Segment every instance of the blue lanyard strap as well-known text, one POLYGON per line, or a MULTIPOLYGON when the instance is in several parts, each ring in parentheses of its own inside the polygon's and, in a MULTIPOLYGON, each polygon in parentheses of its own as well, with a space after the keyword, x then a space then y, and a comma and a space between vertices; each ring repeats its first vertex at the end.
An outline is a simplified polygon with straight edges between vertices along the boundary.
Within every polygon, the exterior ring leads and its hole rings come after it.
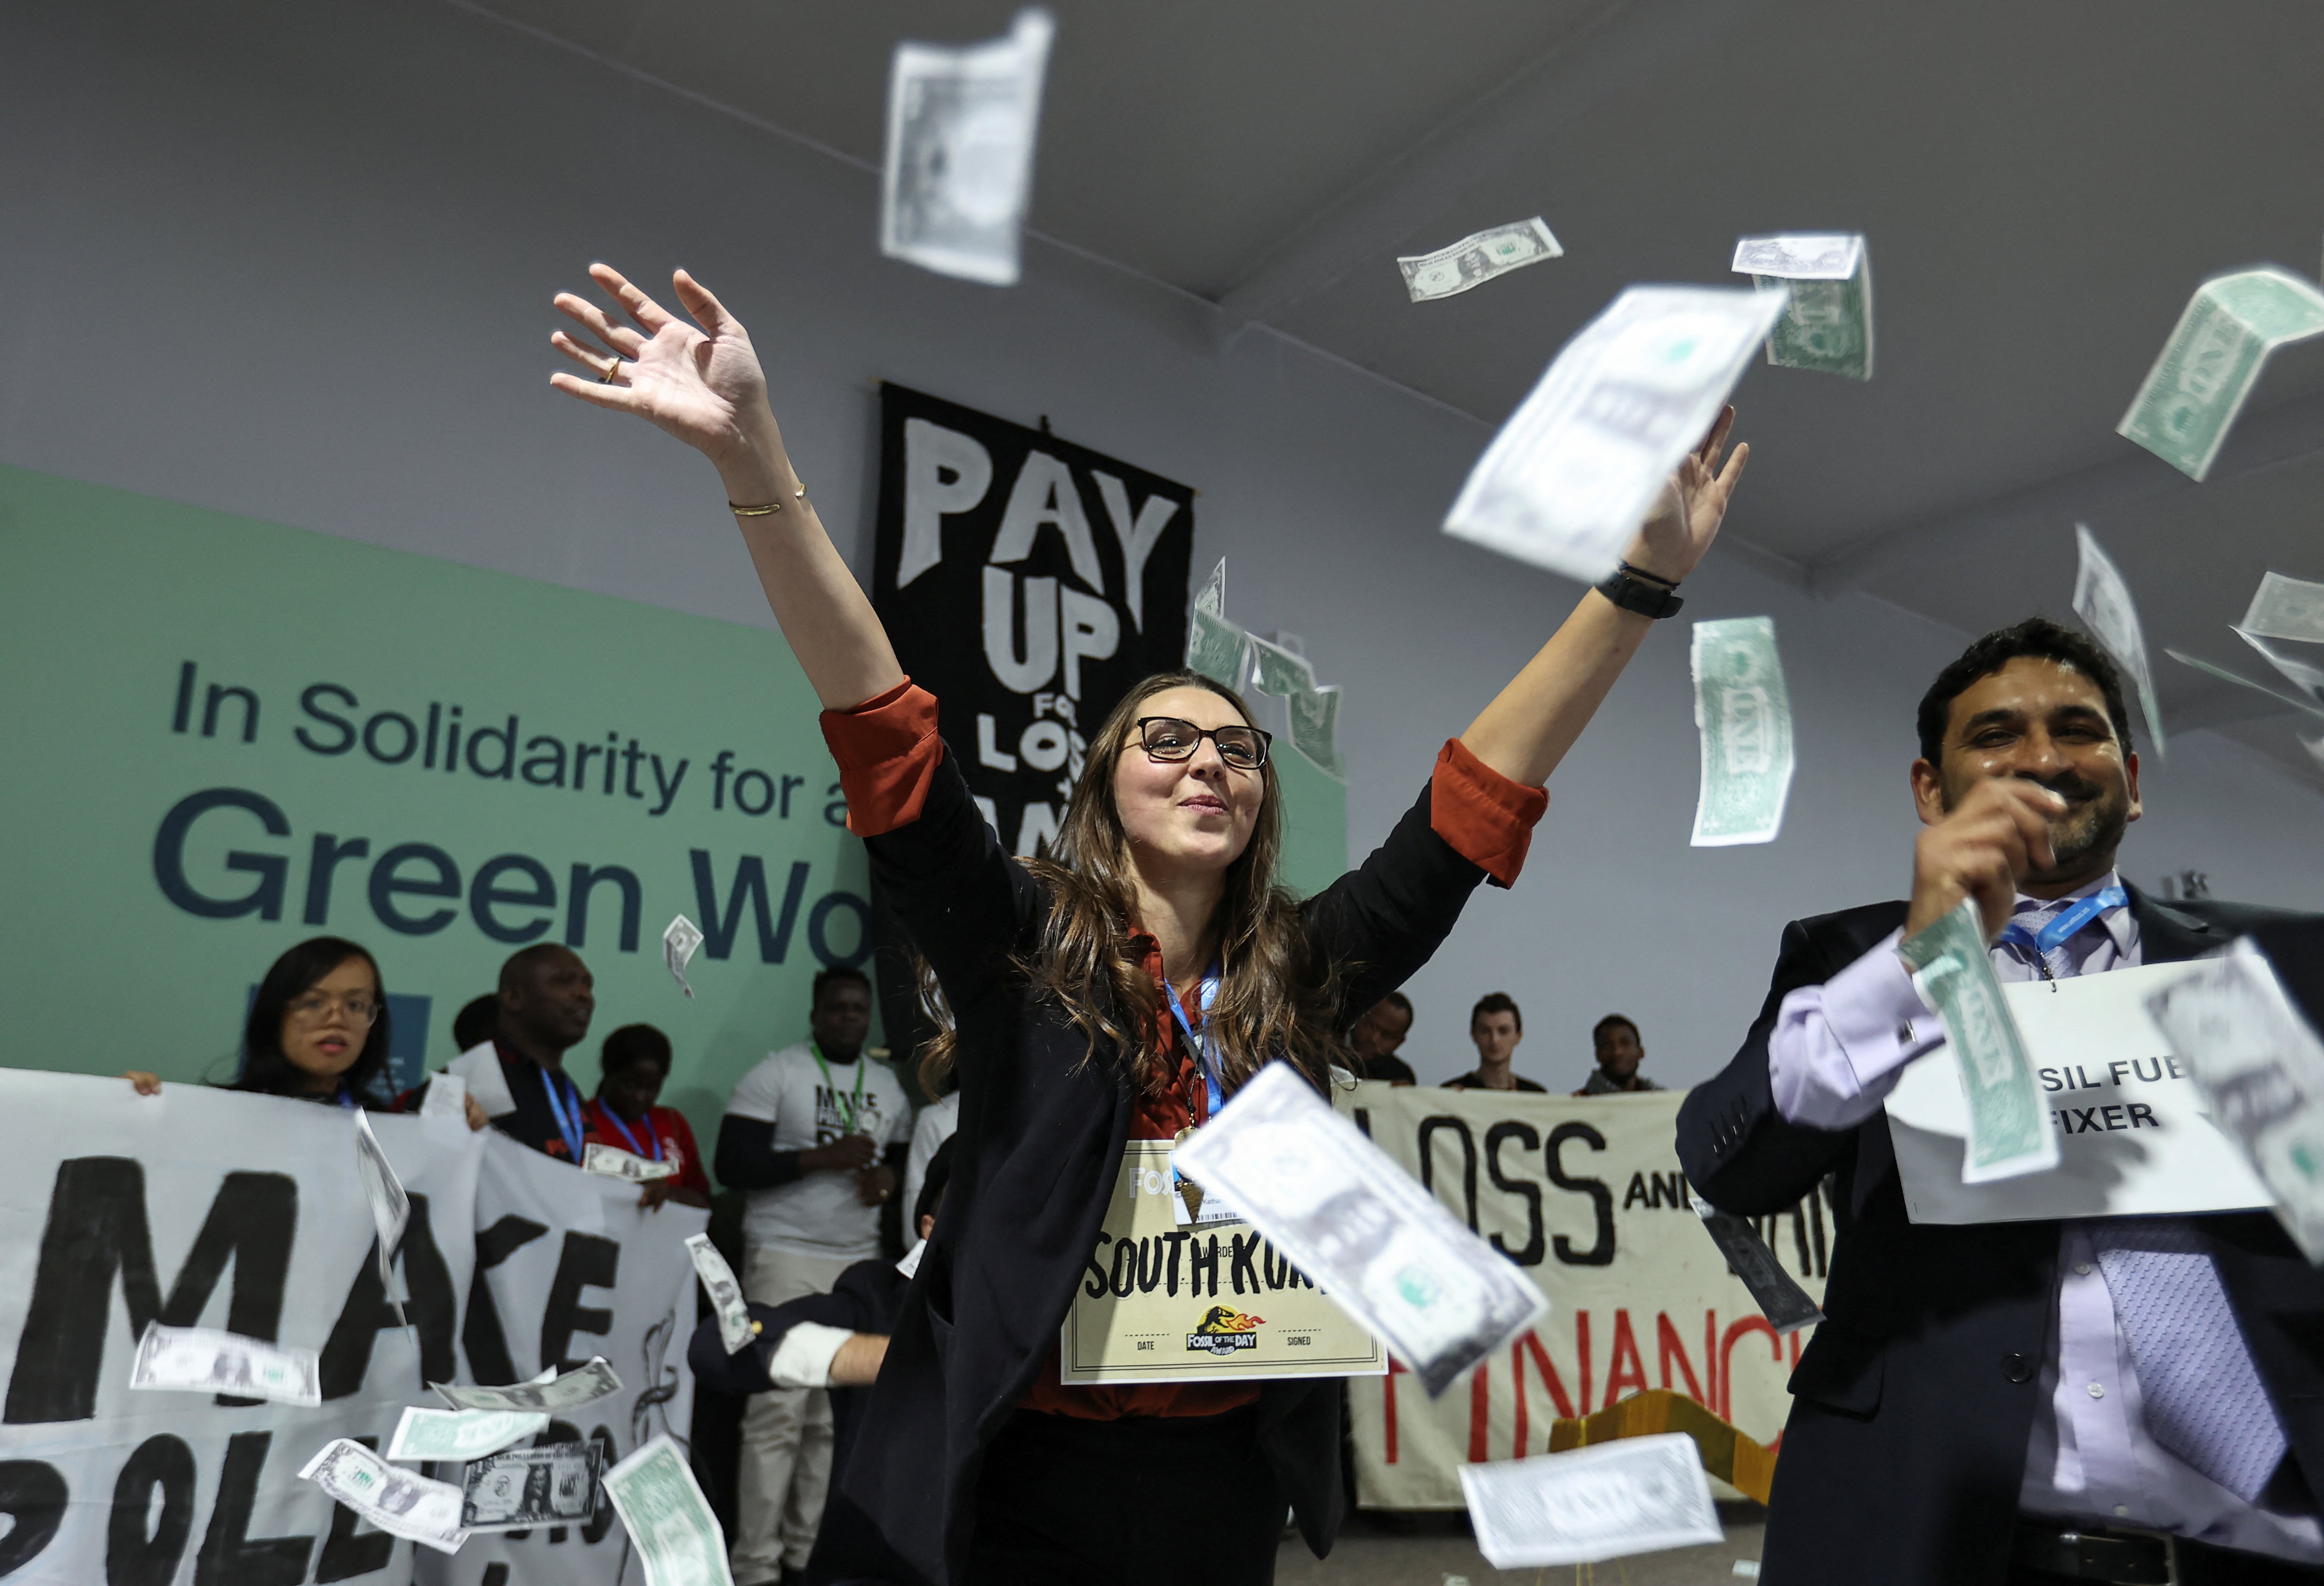
POLYGON ((2101 915, 2128 904, 2127 890, 2116 885, 2078 901, 2035 934, 2014 920, 2004 927, 1996 940, 2032 951, 2043 959, 2101 915))
POLYGON ((657 1163, 662 1161, 662 1147, 659 1136, 652 1128, 650 1111, 643 1120, 646 1129, 647 1143, 642 1145, 617 1113, 601 1097, 598 1102, 599 1111, 620 1134, 633 1154, 649 1157, 657 1163))
POLYGON ((1199 1035, 1189 1020, 1178 994, 1165 982, 1165 997, 1205 1081, 1207 1106, 1205 1119, 1215 1118, 1224 1102, 1219 1061, 1207 1025, 1223 979, 1220 963, 1215 959, 1200 982, 1198 999, 1204 1023, 1199 1035))
POLYGON ((572 1090, 572 1105, 569 1113, 558 1082, 560 1076, 543 1066, 541 1072, 550 1108, 560 1134, 568 1147, 571 1162, 577 1166, 584 1158, 582 1117, 584 1103, 569 1079, 563 1083, 572 1090))

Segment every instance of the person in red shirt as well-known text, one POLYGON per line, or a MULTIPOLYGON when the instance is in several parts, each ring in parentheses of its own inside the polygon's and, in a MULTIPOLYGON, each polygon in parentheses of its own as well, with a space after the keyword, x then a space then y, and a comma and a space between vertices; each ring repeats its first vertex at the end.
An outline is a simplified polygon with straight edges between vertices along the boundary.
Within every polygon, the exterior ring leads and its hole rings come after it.
POLYGON ((639 1204, 651 1209, 671 1199, 689 1206, 707 1207, 712 1189, 687 1119, 676 1110, 654 1104, 670 1072, 673 1052, 667 1036, 650 1024, 635 1024, 620 1028, 607 1037, 601 1047, 601 1079, 584 1112, 584 1146, 596 1142, 654 1161, 676 1164, 677 1175, 646 1183, 639 1204))
POLYGON ((1617 571, 1590 593, 1534 659, 1438 756, 1421 797, 1362 865, 1303 902, 1277 885, 1283 798, 1263 733, 1234 691, 1189 670, 1156 675, 1128 689, 1092 733, 1052 859, 1024 862, 1003 851, 937 732, 936 699, 906 677, 871 604, 824 530, 783 445, 748 332, 684 272, 673 280, 689 325, 602 263, 590 272, 624 318, 567 293, 555 303, 594 343, 559 330, 552 343, 589 375, 555 374, 555 387, 591 404, 642 417, 703 452, 717 468, 777 622, 820 701, 853 830, 957 1019, 935 1043, 961 1076, 954 1176, 895 1323, 841 1489, 920 1575, 954 1585, 1103 1580, 1111 1586, 1257 1586, 1272 1580, 1286 1505, 1318 1557, 1329 1550, 1343 1514, 1338 1380, 1287 1378, 1069 1388, 1059 1385, 1056 1341, 1074 1304, 1128 1143, 1198 1128, 1265 1064, 1282 1062, 1323 1090, 1349 1025, 1430 959, 1479 884, 1515 880, 1558 766, 1716 533, 1748 448, 1721 465, 1732 410, 1682 464, 1617 571))

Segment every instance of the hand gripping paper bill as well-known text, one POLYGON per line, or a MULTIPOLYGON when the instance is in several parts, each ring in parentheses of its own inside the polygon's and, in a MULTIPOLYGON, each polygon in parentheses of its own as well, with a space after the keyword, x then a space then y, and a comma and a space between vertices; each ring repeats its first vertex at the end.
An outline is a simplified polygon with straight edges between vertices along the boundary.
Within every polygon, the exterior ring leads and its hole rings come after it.
POLYGON ((1055 24, 1047 11, 1029 9, 1019 13, 1009 36, 965 48, 944 48, 907 41, 898 45, 891 63, 882 184, 881 252, 935 272, 991 285, 1013 286, 1019 276, 1020 226, 1028 200, 1045 71, 1055 24))
POLYGON ((673 919, 663 936, 666 964, 687 999, 695 997, 684 972, 691 958, 705 940, 704 933, 682 912, 673 919))
POLYGON ((665 1433, 629 1455, 604 1474, 603 1483, 635 1545, 643 1566, 646 1586, 733 1586, 723 1532, 678 1444, 665 1433))
POLYGON ((1701 752, 1701 781, 1692 845, 1720 846, 1772 842, 1779 834, 1795 766, 1792 719, 1771 618, 1755 617, 1698 622, 1693 626, 1691 657, 1701 752))
POLYGON ((1785 307, 1786 290, 1637 285, 1628 289, 1569 342, 1478 461, 1447 517, 1444 532, 1576 580, 1593 584, 1611 572, 1683 457, 1700 445, 1750 356, 1785 307))
POLYGON ((1458 1469, 1480 1552, 1499 1571, 1579 1563, 1722 1541, 1723 1535, 1697 1445, 1686 1434, 1663 1434, 1522 1459, 1462 1465, 1458 1469))
POLYGON ((1524 221, 1490 227, 1430 253, 1396 259, 1411 300, 1415 303, 1439 300, 1467 291, 1492 279, 1526 265, 1563 256, 1562 247, 1541 217, 1524 221))
POLYGON ((2080 561, 2072 604, 2076 613, 2121 667, 2130 674, 2140 699, 2143 716, 2158 755, 2165 753, 2165 737, 2142 629, 2128 586, 2085 524, 2076 524, 2080 561))
POLYGON ((1899 951, 1922 994, 1939 1012, 1960 1069, 1969 1119, 1961 1182, 1977 1184, 2054 1168, 2061 1158, 2058 1142, 2023 1039, 1992 967, 1977 900, 1970 899, 1902 943, 1899 951))
POLYGON ((1783 285, 1790 289, 1788 306, 1767 337, 1766 354, 1770 364, 1833 373, 1861 381, 1872 378, 1874 346, 1868 244, 1860 234, 1802 234, 1739 238, 1730 268, 1751 275, 1757 286, 1783 285))
POLYGON ((2121 422, 2117 431, 2200 482, 2206 476, 2273 350, 2324 331, 2324 295, 2314 284, 2279 268, 2269 266, 2216 278, 2197 290, 2121 422))

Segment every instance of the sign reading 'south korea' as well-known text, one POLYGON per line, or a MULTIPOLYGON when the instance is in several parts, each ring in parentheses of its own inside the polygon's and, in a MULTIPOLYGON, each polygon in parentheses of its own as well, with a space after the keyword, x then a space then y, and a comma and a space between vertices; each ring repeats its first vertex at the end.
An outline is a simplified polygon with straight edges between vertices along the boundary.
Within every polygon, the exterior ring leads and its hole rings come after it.
POLYGON ((1384 1348, 1247 1224, 1236 1219, 1182 1229, 1175 1218, 1168 1141, 1130 1141, 1060 1341, 1061 1380, 1069 1387, 1251 1378, 1379 1375, 1388 1369, 1384 1348))

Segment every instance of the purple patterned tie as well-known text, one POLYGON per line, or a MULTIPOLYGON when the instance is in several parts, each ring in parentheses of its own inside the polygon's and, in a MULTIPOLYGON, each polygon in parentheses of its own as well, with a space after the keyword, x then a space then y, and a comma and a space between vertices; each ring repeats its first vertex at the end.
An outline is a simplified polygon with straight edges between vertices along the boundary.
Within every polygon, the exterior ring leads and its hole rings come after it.
POLYGON ((2135 1366, 2148 1432, 2163 1448, 2248 1503, 2256 1500, 2288 1449, 2286 1436, 2250 1357, 2209 1253, 2190 1220, 2155 1218, 2108 1220, 2090 1225, 2091 1242, 2135 1366))

